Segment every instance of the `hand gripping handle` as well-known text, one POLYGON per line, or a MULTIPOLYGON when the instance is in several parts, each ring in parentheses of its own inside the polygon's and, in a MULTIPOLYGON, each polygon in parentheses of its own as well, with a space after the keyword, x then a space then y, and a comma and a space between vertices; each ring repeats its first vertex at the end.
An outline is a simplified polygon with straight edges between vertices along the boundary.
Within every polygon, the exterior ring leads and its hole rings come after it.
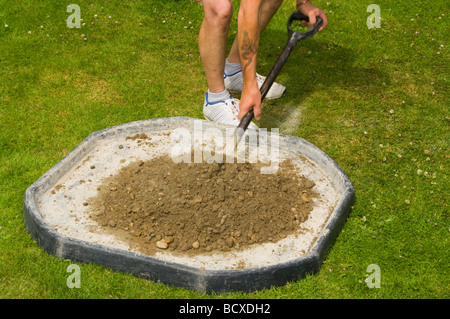
POLYGON ((323 21, 321 17, 317 16, 316 19, 316 24, 310 29, 304 32, 300 32, 294 31, 291 27, 292 24, 294 20, 300 21, 304 21, 309 22, 309 18, 301 13, 299 12, 293 12, 290 17, 287 24, 289 39, 293 38, 297 43, 299 40, 306 39, 310 38, 315 35, 323 24, 323 21))

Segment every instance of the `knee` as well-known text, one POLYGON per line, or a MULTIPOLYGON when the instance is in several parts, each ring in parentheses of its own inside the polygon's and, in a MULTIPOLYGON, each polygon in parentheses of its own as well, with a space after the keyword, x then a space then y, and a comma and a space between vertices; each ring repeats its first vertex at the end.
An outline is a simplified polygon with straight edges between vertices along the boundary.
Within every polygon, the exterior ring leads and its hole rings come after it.
POLYGON ((204 19, 214 24, 227 25, 230 23, 233 13, 233 8, 231 0, 203 0, 204 12, 204 19))

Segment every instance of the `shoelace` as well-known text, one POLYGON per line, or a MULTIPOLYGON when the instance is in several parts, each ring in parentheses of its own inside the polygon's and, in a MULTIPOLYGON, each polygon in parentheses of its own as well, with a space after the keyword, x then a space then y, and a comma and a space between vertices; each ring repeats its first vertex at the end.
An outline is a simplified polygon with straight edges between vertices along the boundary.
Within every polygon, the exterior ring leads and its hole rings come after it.
POLYGON ((237 113, 238 115, 239 111, 237 104, 236 99, 232 98, 234 99, 229 100, 225 102, 227 106, 231 111, 232 115, 237 118, 237 113))
POLYGON ((266 77, 263 76, 257 73, 256 76, 259 88, 262 84, 263 84, 266 78, 266 77))

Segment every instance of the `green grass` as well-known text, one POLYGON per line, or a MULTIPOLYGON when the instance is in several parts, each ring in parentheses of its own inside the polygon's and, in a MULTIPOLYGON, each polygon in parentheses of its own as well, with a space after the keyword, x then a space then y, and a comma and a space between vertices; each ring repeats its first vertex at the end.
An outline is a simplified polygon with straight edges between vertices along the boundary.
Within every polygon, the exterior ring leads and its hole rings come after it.
MULTIPOLYGON (((337 2, 315 1, 328 15, 329 27, 309 40, 299 43, 276 81, 288 87, 286 96, 278 100, 265 102, 260 127, 282 127, 294 109, 297 119, 281 132, 308 140, 330 155, 349 176, 356 190, 356 201, 349 218, 318 273, 283 286, 248 294, 238 293, 211 296, 159 284, 109 270, 101 266, 81 264, 81 289, 69 289, 66 284, 68 261, 58 259, 44 252, 26 231, 22 215, 23 194, 28 187, 92 132, 116 125, 142 119, 175 116, 202 118, 203 96, 207 87, 198 53, 197 38, 204 10, 194 1, 78 1, 84 24, 80 29, 69 29, 66 24, 68 2, 27 0, 16 2, 0 0, 0 298, 365 298, 450 298, 448 173, 449 169, 448 32, 449 4, 443 0, 411 5, 405 1, 379 1, 381 12, 381 28, 368 29, 366 25, 368 2, 355 1, 337 2), (369 289, 365 283, 369 264, 378 264, 381 270, 381 288, 369 289)), ((258 73, 267 74, 286 42, 286 20, 294 8, 293 1, 286 0, 261 38, 258 73)), ((238 25, 235 18, 230 30, 230 43, 238 25)))

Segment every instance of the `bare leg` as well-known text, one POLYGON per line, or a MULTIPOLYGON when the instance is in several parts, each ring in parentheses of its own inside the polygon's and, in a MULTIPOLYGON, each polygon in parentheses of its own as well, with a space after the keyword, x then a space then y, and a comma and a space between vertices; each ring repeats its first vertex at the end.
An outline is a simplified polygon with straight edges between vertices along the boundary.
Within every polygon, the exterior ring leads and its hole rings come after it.
POLYGON ((226 53, 227 40, 227 36, 233 12, 231 0, 203 0, 204 12, 204 16, 198 39, 200 56, 210 92, 221 92, 225 90, 223 77, 226 53))
MULTIPOLYGON (((261 8, 260 15, 260 33, 264 30, 284 0, 265 0, 261 8)), ((237 36, 236 36, 233 43, 227 58, 228 62, 233 63, 240 63, 238 44, 237 36)))

